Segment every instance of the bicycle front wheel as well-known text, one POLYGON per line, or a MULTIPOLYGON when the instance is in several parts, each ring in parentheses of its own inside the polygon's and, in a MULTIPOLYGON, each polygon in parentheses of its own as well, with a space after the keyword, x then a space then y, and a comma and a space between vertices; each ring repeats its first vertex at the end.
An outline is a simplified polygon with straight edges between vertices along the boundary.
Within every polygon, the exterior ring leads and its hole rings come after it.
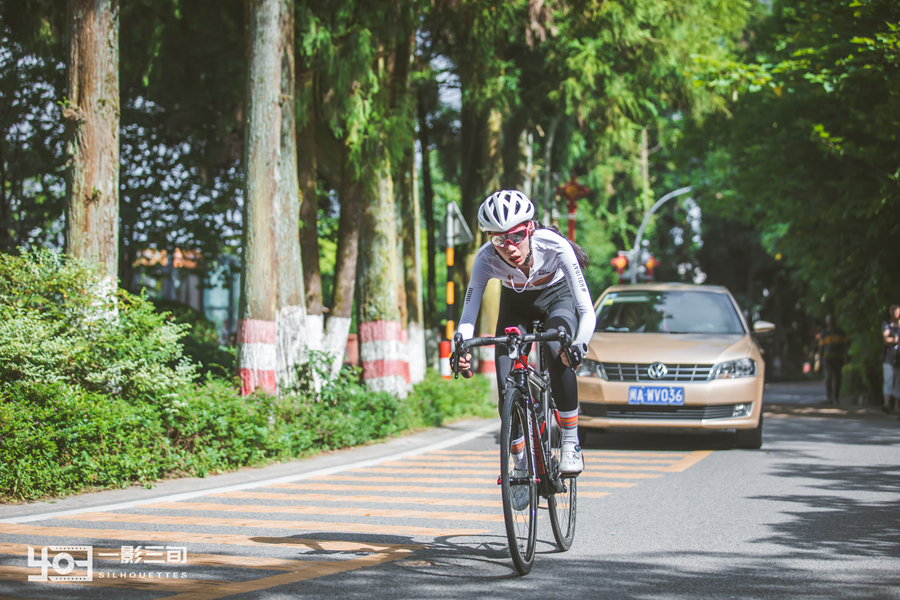
POLYGON ((502 423, 501 442, 501 484, 503 509, 508 542, 514 565, 519 573, 524 575, 530 572, 534 559, 536 545, 538 500, 535 479, 534 456, 531 431, 523 394, 517 389, 513 388, 506 392, 501 417, 502 423), (516 456, 521 457, 524 449, 524 460, 516 464, 516 456))
MULTIPOLYGON (((566 487, 566 492, 550 494, 548 504, 551 525, 554 536, 560 551, 567 551, 571 546, 575 535, 577 500, 577 480, 574 476, 562 479, 566 487)), ((550 424, 551 454, 557 470, 562 458, 562 430, 556 419, 556 410, 551 412, 550 424)))

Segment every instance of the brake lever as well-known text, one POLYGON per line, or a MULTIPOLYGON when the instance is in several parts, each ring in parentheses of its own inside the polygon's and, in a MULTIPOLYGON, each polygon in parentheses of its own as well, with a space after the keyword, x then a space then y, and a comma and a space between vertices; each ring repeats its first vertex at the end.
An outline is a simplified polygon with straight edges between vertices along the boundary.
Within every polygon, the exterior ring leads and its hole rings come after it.
MULTIPOLYGON (((459 362, 460 358, 466 351, 464 342, 461 334, 457 332, 454 336, 454 350, 451 356, 451 368, 454 373, 454 379, 458 379, 460 374, 459 367, 459 362)), ((463 377, 467 379, 472 377, 471 369, 466 371, 462 373, 463 377)))
POLYGON ((569 365, 573 365, 575 361, 572 353, 570 348, 571 342, 567 332, 564 327, 559 327, 559 340, 562 351, 565 353, 566 359, 569 365))

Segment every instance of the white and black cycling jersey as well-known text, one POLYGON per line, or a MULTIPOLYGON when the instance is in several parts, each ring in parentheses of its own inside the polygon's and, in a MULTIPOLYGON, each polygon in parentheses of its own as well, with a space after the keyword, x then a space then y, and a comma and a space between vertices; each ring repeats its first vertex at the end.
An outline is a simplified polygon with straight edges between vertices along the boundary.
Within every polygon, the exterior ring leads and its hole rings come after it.
POLYGON ((490 279, 499 279, 504 286, 518 292, 544 289, 565 279, 574 299, 579 317, 578 329, 574 342, 580 344, 588 344, 594 331, 596 320, 589 291, 574 251, 568 240, 548 229, 537 229, 531 236, 533 263, 527 276, 518 268, 505 261, 489 242, 480 248, 475 258, 468 289, 465 295, 463 310, 458 330, 466 340, 472 338, 485 287, 490 279))

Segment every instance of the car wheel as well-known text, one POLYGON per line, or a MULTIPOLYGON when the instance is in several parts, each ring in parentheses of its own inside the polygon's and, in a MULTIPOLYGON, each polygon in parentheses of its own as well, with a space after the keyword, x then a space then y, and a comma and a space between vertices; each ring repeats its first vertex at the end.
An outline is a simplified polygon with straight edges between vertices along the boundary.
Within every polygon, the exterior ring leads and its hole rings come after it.
POLYGON ((762 443, 763 417, 761 414, 759 420, 757 427, 753 429, 742 429, 736 430, 736 447, 743 449, 761 449, 762 443))

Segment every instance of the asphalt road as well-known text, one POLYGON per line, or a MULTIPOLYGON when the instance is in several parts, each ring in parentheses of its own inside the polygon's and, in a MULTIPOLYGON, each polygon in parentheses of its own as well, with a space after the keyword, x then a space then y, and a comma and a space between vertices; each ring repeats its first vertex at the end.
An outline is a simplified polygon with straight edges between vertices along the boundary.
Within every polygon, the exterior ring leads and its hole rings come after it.
MULTIPOLYGON (((545 510, 539 524, 539 553, 530 576, 517 577, 507 553, 497 479, 497 425, 491 421, 463 423, 374 446, 213 478, 164 482, 152 490, 136 489, 82 495, 57 502, 0 507, 0 596, 15 598, 153 599, 158 598, 497 598, 900 598, 900 421, 858 406, 821 406, 821 386, 810 384, 769 385, 763 450, 734 450, 731 432, 637 431, 599 433, 588 437, 587 469, 579 479, 578 528, 571 551, 556 552, 545 510), (91 581, 60 583, 27 581, 28 576, 41 577, 41 548, 49 546, 91 546, 91 581), (36 553, 29 567, 28 546, 36 553)), ((65 552, 81 562, 87 551, 47 549, 47 576, 64 572, 70 561, 53 557, 65 552)), ((68 576, 87 576, 86 564, 75 564, 68 576)))

